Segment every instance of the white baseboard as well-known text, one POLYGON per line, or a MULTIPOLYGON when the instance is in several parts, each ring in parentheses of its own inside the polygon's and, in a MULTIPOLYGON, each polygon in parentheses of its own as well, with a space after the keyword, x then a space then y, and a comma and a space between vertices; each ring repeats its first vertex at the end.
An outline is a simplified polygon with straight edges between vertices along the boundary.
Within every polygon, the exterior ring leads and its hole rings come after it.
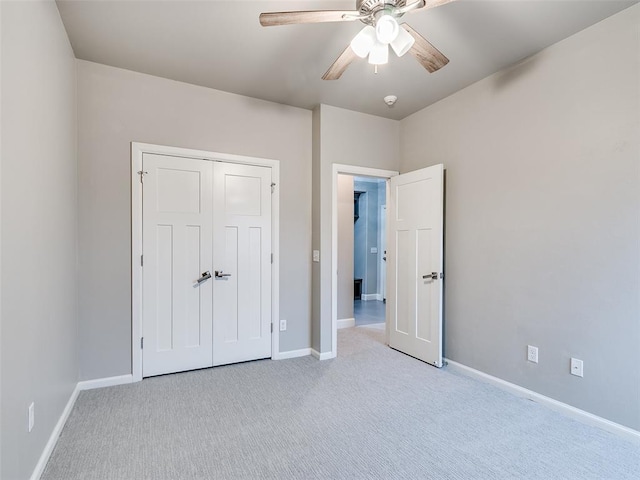
POLYGON ((382 295, 377 293, 373 294, 363 294, 361 295, 361 299, 362 301, 366 301, 377 300, 382 301, 382 295))
POLYGON ((102 378, 92 380, 82 381, 78 383, 78 389, 82 391, 83 390, 87 390, 106 387, 125 384, 133 383, 133 378, 132 374, 131 374, 102 378))
POLYGON ((273 356, 273 360, 281 360, 307 356, 311 355, 311 348, 304 348, 302 349, 280 352, 273 356))
POLYGON ((536 402, 546 406, 552 410, 557 411, 588 425, 595 426, 640 444, 640 431, 635 430, 590 413, 533 391, 493 376, 451 360, 445 359, 450 369, 457 371, 468 376, 473 377, 494 385, 500 388, 516 395, 536 402))
POLYGON ((354 327, 355 325, 355 318, 347 318, 343 319, 338 319, 337 322, 337 329, 347 328, 354 327))
POLYGON ((76 385, 60 417, 53 430, 30 478, 32 480, 39 480, 55 447, 56 443, 72 410, 80 390, 77 385, 76 385))
POLYGON ((319 360, 326 360, 331 359, 336 357, 335 353, 330 351, 331 352, 325 352, 321 353, 316 351, 315 349, 311 349, 311 355, 319 360))

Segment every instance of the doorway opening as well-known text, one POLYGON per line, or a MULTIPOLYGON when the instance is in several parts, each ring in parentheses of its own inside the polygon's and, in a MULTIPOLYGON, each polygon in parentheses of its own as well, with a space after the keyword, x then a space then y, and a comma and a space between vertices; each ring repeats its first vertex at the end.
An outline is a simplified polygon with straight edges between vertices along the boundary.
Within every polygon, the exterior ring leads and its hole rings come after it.
MULTIPOLYGON (((332 349, 324 358, 337 357, 338 297, 338 275, 339 271, 338 248, 338 183, 341 173, 367 177, 377 177, 386 179, 386 197, 388 201, 386 261, 387 275, 385 314, 385 341, 390 347, 438 367, 442 366, 442 309, 443 280, 444 166, 439 164, 405 173, 400 176, 397 172, 345 165, 334 164, 332 187, 332 252, 331 256, 332 349)), ((344 272, 345 266, 339 265, 344 272)))
MULTIPOLYGON (((354 203, 353 210, 353 262, 343 261, 340 256, 348 253, 347 245, 341 246, 339 240, 338 265, 353 263, 353 316, 355 326, 366 326, 384 328, 385 316, 385 281, 386 269, 384 265, 386 258, 385 242, 386 180, 377 178, 343 175, 347 178, 339 180, 339 188, 352 186, 354 203)), ((345 204, 340 202, 338 216, 348 215, 345 204)), ((341 297, 349 293, 346 291, 338 291, 338 305, 345 304, 341 297)), ((341 221, 338 229, 343 226, 341 221)))
POLYGON ((333 202, 332 257, 333 270, 332 281, 332 353, 334 357, 337 353, 337 328, 361 326, 386 330, 385 280, 386 270, 385 246, 386 236, 383 232, 386 224, 386 201, 388 194, 388 179, 398 174, 397 172, 370 168, 334 164, 333 173, 333 202))

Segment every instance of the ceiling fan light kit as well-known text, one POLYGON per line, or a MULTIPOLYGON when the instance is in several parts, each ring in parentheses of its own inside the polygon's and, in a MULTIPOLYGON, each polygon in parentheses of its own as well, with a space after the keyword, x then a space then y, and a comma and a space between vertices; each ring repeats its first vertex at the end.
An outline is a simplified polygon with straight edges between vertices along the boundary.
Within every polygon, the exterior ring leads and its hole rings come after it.
POLYGON ((349 21, 359 20, 366 25, 353 39, 347 47, 334 62, 323 76, 323 80, 337 80, 355 59, 369 57, 367 62, 376 66, 388 63, 388 49, 389 43, 399 58, 408 52, 426 69, 432 73, 447 64, 449 60, 422 36, 405 23, 399 26, 398 19, 408 12, 437 7, 455 0, 418 0, 408 3, 408 0, 356 0, 356 9, 352 11, 301 11, 260 13, 260 25, 269 26, 310 23, 349 21))
POLYGON ((369 54, 368 63, 374 65, 382 65, 388 63, 388 45, 380 42, 376 42, 372 48, 369 54))
POLYGON ((373 26, 368 25, 363 28, 353 39, 350 44, 351 48, 354 52, 357 55, 361 58, 365 58, 370 52, 372 48, 376 42, 376 32, 373 26))
POLYGON ((401 57, 409 51, 415 42, 415 40, 405 29, 400 27, 394 17, 388 14, 382 14, 376 21, 375 28, 370 25, 365 26, 354 38, 351 42, 351 47, 355 54, 362 58, 369 56, 368 63, 375 65, 380 65, 388 63, 388 49, 387 45, 390 44, 398 57, 401 57))
POLYGON ((376 22, 375 27, 376 36, 379 42, 386 44, 391 43, 398 35, 399 31, 399 27, 397 22, 391 15, 387 14, 383 14, 377 18, 376 22))
POLYGON ((399 28, 399 32, 395 39, 391 42, 391 46, 398 57, 401 57, 405 54, 410 51, 413 46, 415 42, 415 38, 410 34, 403 28, 399 28))

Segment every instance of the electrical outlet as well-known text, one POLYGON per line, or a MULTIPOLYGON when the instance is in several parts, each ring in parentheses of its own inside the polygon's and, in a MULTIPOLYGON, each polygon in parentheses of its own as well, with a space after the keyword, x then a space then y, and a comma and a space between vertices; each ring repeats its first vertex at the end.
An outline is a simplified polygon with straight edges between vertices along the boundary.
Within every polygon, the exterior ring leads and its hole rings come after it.
POLYGON ((319 262, 320 260, 320 251, 318 250, 313 250, 313 258, 312 256, 313 262, 319 262))
POLYGON ((281 319, 280 322, 280 331, 286 331, 287 329, 287 320, 285 319, 281 319))
POLYGON ((35 421, 35 406, 33 401, 29 406, 28 409, 28 432, 31 432, 34 427, 35 421))
POLYGON ((538 348, 534 346, 528 345, 527 348, 527 357, 528 361, 535 363, 538 363, 538 348))
POLYGON ((583 361, 572 357, 571 359, 570 372, 571 374, 576 376, 583 377, 583 361))

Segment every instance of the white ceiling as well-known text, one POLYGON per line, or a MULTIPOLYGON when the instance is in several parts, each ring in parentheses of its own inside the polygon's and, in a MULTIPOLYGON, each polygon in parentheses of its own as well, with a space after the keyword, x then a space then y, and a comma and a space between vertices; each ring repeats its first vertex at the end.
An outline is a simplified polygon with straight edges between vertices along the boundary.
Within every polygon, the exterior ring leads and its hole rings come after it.
MULTIPOLYGON (((298 0, 262 1, 178 0, 170 1, 58 0, 58 7, 77 58, 308 109, 322 103, 394 119, 401 119, 469 85, 640 1, 638 0, 503 0, 499 1, 461 0, 433 9, 407 14, 404 19, 450 59, 450 63, 431 75, 410 55, 398 58, 391 52, 389 65, 381 66, 377 75, 364 59, 355 61, 338 81, 322 81, 321 76, 363 26, 360 21, 271 27, 261 27, 258 20, 259 12, 271 11, 329 9, 350 10, 355 8, 355 0, 298 0), (399 97, 396 105, 390 109, 381 99, 390 93, 399 97)), ((594 69, 601 63, 601 59, 594 59, 594 69)))

